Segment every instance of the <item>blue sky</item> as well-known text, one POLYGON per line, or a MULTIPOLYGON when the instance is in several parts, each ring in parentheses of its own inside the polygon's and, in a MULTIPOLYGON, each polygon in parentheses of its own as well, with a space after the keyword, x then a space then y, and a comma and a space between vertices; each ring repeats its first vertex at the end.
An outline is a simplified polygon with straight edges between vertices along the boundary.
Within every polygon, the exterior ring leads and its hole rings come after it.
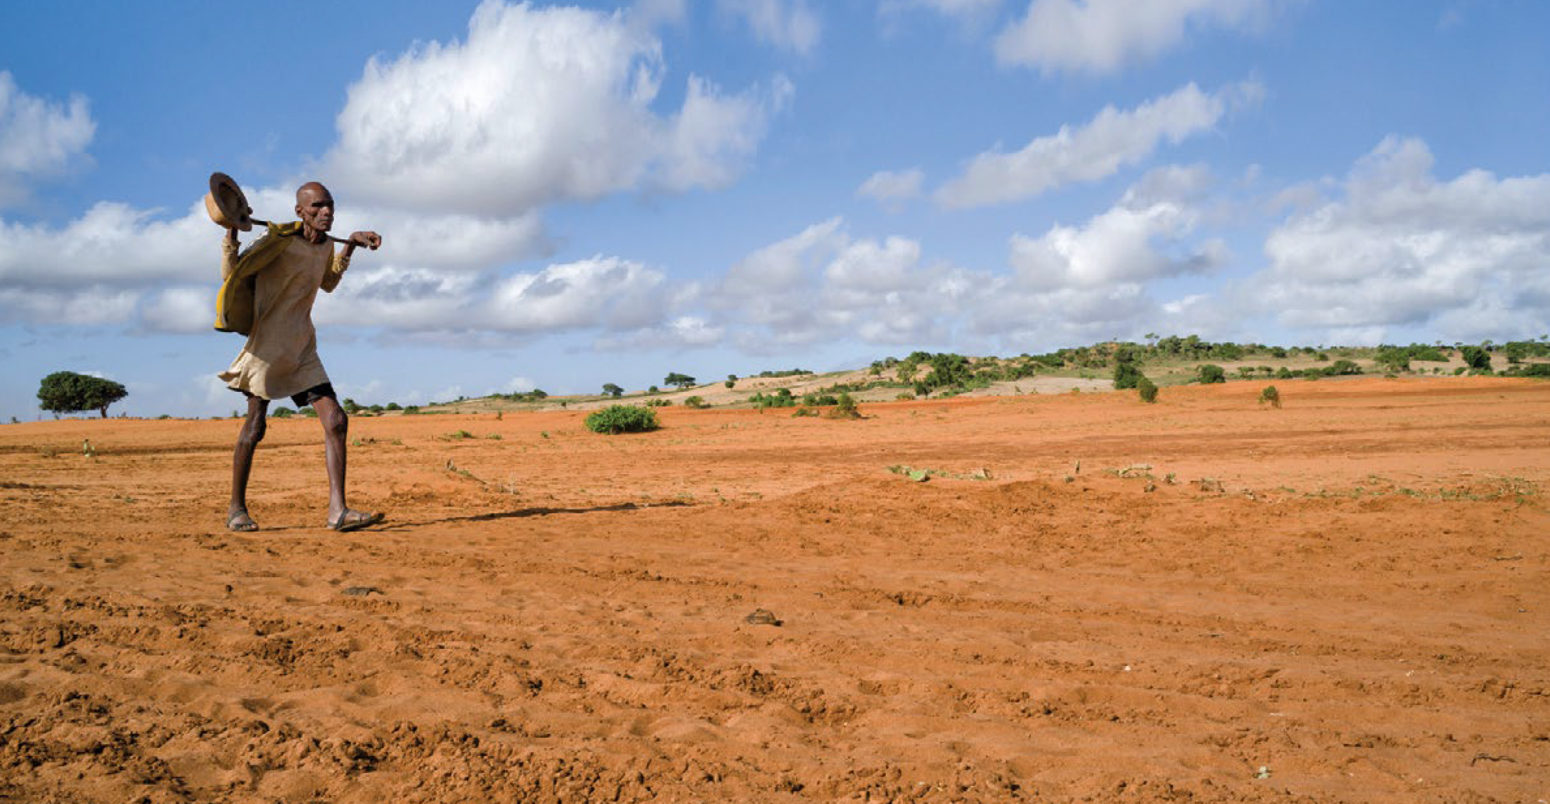
POLYGON ((260 14, 232 4, 83 2, 4 5, 0 25, 0 417, 37 418, 37 380, 55 369, 100 374, 125 383, 129 415, 220 415, 240 406, 215 378, 241 347, 240 337, 211 331, 221 234, 198 206, 212 170, 238 178, 260 217, 288 218, 295 186, 315 177, 334 191, 342 230, 377 229, 385 248, 358 256, 340 288, 315 308, 324 363, 340 392, 363 403, 410 403, 540 387, 552 393, 594 392, 607 381, 638 390, 677 370, 706 380, 776 368, 840 369, 919 349, 1010 355, 1154 333, 1289 344, 1505 340, 1550 334, 1550 57, 1543 46, 1550 5, 1540 2, 1320 2, 1316 0, 677 0, 564 4, 484 2, 271 3, 260 14))

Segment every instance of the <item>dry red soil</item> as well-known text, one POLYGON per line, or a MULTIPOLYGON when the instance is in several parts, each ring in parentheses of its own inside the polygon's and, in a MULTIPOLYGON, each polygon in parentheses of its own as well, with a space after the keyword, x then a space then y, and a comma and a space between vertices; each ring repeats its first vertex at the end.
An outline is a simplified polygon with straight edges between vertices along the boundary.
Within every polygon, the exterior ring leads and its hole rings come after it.
POLYGON ((861 422, 790 417, 789 412, 664 409, 660 432, 610 437, 586 432, 578 412, 357 418, 351 422, 351 503, 388 512, 385 527, 346 535, 324 530, 326 494, 317 421, 276 420, 259 452, 250 501, 262 532, 234 535, 223 528, 236 421, 79 420, 0 426, 0 801, 882 800, 1533 801, 1550 796, 1550 383, 1453 377, 1446 379, 1282 382, 1283 409, 1257 405, 1258 383, 1167 390, 1149 407, 1127 391, 866 405, 861 422), (894 464, 939 471, 925 483, 887 470, 894 464), (762 608, 780 625, 745 619, 762 608))

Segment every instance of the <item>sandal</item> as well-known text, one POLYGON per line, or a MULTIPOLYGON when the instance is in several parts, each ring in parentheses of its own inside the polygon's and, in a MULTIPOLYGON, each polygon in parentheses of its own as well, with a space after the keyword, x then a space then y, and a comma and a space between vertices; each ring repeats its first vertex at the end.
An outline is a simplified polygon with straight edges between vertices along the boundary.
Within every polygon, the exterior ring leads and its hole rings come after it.
POLYGON ((337 532, 350 532, 371 526, 380 523, 385 519, 385 515, 379 512, 369 513, 348 508, 338 520, 326 524, 328 528, 337 532))
POLYGON ((246 510, 240 510, 229 513, 228 519, 226 523, 228 530, 235 532, 251 532, 259 530, 259 526, 251 517, 246 510))

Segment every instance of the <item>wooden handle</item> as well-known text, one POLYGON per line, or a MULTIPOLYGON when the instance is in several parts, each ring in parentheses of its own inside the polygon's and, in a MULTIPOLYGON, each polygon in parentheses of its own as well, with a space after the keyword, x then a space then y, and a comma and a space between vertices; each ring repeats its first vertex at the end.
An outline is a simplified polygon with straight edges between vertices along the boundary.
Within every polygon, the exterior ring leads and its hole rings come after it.
MULTIPOLYGON (((325 237, 334 242, 344 244, 351 242, 347 239, 342 239, 325 233, 325 237)), ((253 218, 249 219, 256 225, 266 226, 271 225, 269 221, 253 218)))

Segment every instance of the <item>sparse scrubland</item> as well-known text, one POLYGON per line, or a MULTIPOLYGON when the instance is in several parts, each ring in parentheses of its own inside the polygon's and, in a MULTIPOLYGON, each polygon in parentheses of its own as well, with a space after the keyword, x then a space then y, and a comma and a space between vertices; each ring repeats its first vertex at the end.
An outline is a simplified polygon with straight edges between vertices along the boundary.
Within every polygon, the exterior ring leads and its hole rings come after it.
MULTIPOLYGON (((823 391, 895 375, 744 377, 737 388, 795 401, 791 408, 507 409, 482 413, 365 417, 351 424, 351 500, 389 515, 383 528, 347 535, 324 529, 316 421, 275 419, 256 458, 264 481, 249 493, 259 533, 223 529, 234 421, 63 420, 0 426, 0 799, 23 801, 1150 801, 1532 801, 1543 797, 1550 759, 1550 499, 1550 382, 1488 376, 1379 376, 1364 353, 1330 349, 1325 366, 1351 359, 1364 375, 1274 383, 1285 408, 1270 409, 1262 356, 1222 359, 1226 383, 1182 383, 1202 361, 1143 361, 1135 392, 1018 394, 891 401, 904 388, 823 391), (657 419, 657 431, 604 437, 589 429, 614 415, 657 419), (804 395, 823 392, 835 405, 799 407, 804 395), (1148 386, 1165 385, 1155 405, 1136 401, 1148 386), (865 418, 836 421, 850 401, 865 418)), ((974 376, 986 360, 918 359, 912 379, 974 376)), ((1080 367, 1099 391, 1112 384, 1113 366, 1080 367)))

